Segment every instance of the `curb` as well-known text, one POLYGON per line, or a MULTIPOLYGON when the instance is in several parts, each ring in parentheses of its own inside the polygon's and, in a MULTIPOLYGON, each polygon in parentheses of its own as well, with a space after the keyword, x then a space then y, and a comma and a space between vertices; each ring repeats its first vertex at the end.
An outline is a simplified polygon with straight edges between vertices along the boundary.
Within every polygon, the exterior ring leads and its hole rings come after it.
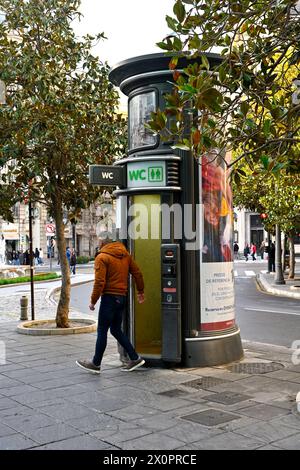
POLYGON ((22 323, 17 326, 17 332, 20 334, 39 336, 58 335, 64 335, 86 333, 90 333, 96 331, 97 327, 97 323, 95 320, 85 319, 75 319, 69 318, 70 322, 77 323, 85 324, 87 326, 75 326, 68 328, 43 328, 39 329, 37 325, 42 325, 46 323, 51 323, 55 324, 55 320, 42 320, 26 321, 22 323), (31 328, 34 324, 36 327, 31 328))
MULTIPOLYGON (((57 303, 53 298, 54 294, 59 291, 61 290, 61 286, 59 286, 48 290, 44 299, 52 304, 57 305, 57 303)), ((80 281, 76 283, 71 284, 71 288, 77 286, 85 284, 91 282, 93 282, 93 279, 90 280, 80 281)))
POLYGON ((300 300, 300 293, 298 292, 293 292, 285 290, 282 290, 272 286, 269 283, 261 274, 257 274, 256 276, 256 280, 260 288, 264 291, 273 295, 284 297, 286 297, 300 300))
POLYGON ((300 393, 299 391, 296 397, 297 412, 300 413, 300 393))
POLYGON ((251 340, 242 339, 242 344, 244 349, 252 348, 258 351, 266 350, 267 351, 271 351, 275 353, 279 353, 286 354, 290 355, 295 349, 285 346, 268 343, 259 342, 251 340))

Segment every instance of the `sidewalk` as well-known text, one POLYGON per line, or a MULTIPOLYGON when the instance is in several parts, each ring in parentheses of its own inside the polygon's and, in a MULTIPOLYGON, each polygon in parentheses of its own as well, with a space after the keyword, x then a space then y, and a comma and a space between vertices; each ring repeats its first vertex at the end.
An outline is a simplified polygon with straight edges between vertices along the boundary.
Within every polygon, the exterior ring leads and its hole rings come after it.
MULTIPOLYGON (((30 315, 30 283, 20 285, 16 284, 6 287, 2 287, 0 290, 0 322, 20 319, 20 300, 22 296, 27 295, 29 300, 28 315, 30 315)), ((35 283, 34 288, 35 309, 36 313, 36 319, 55 318, 56 312, 56 304, 51 301, 51 296, 53 292, 60 288, 61 284, 61 279, 56 281, 35 283)), ((71 277, 71 285, 77 285, 91 281, 95 278, 93 273, 81 273, 71 277)), ((72 317, 82 317, 82 314, 72 309, 72 317)))
POLYGON ((265 274, 259 273, 256 277, 257 281, 259 285, 262 290, 271 294, 280 296, 285 297, 300 299, 300 273, 296 273, 295 279, 287 279, 286 275, 285 278, 286 284, 280 285, 276 285, 274 282, 275 273, 268 273, 270 274, 264 273, 265 274))
MULTIPOLYGON (((0 290, 0 449, 40 449, 133 450, 137 449, 156 450, 247 449, 300 449, 300 415, 296 409, 296 396, 300 389, 300 349, 294 352, 290 349, 259 343, 244 341, 245 358, 241 362, 219 367, 182 369, 142 368, 130 373, 124 373, 121 369, 115 340, 110 337, 100 376, 91 375, 79 369, 75 364, 77 358, 89 358, 93 355, 96 333, 61 336, 29 336, 15 333, 19 315, 19 299, 31 286, 16 286, 0 290)), ((36 285, 35 300, 38 318, 55 317, 56 306, 49 301, 49 292, 59 286, 60 281, 36 285)), ((72 278, 72 283, 85 282, 93 278, 93 274, 79 274, 72 278)), ((89 317, 79 312, 71 311, 74 317, 89 317)))
POLYGON ((91 375, 75 366, 75 359, 92 357, 95 341, 95 333, 52 337, 20 335, 15 332, 17 322, 0 323, 0 345, 6 348, 6 363, 0 366, 0 449, 119 449, 174 450, 229 449, 300 449, 300 416, 296 411, 295 397, 300 388, 300 365, 292 365, 290 349, 255 343, 245 342, 245 359, 241 362, 221 367, 184 369, 142 368, 130 373, 124 373, 120 368, 115 340, 110 339, 100 376, 91 375))

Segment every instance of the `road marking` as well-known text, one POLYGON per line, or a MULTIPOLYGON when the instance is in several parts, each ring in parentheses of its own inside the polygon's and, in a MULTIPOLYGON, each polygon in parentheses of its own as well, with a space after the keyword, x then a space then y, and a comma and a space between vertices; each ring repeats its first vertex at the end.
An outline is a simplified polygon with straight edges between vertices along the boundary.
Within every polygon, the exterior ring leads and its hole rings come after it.
POLYGON ((254 271, 249 271, 245 270, 245 274, 248 276, 255 276, 256 275, 254 271))
POLYGON ((237 277, 238 275, 238 273, 236 269, 234 272, 234 276, 237 277))
POLYGON ((264 274, 268 273, 268 271, 266 270, 261 270, 260 272, 264 274))
POLYGON ((253 311, 261 312, 272 313, 284 314, 300 316, 300 313, 296 312, 279 311, 263 309, 252 308, 248 308, 244 307, 244 310, 253 311))

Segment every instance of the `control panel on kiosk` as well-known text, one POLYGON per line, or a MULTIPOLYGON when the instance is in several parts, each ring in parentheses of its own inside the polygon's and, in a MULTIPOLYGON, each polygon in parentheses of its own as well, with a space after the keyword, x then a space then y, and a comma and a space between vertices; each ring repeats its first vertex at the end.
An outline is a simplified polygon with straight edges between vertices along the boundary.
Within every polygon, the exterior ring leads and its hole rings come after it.
POLYGON ((180 262, 180 246, 177 244, 163 244, 161 247, 162 273, 162 359, 169 362, 180 362, 181 360, 182 341, 181 334, 181 309, 180 262))

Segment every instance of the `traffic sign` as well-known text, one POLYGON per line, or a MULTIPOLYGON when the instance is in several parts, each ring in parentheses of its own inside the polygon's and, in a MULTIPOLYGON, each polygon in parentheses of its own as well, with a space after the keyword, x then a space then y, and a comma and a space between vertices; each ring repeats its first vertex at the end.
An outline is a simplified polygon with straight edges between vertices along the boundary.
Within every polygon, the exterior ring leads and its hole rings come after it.
POLYGON ((55 233, 56 229, 54 224, 49 224, 51 223, 47 224, 46 225, 46 235, 51 236, 55 235, 55 233))
POLYGON ((126 183, 125 178, 126 178, 126 174, 123 166, 101 165, 89 165, 89 180, 90 184, 102 186, 114 186, 125 187, 126 183))

